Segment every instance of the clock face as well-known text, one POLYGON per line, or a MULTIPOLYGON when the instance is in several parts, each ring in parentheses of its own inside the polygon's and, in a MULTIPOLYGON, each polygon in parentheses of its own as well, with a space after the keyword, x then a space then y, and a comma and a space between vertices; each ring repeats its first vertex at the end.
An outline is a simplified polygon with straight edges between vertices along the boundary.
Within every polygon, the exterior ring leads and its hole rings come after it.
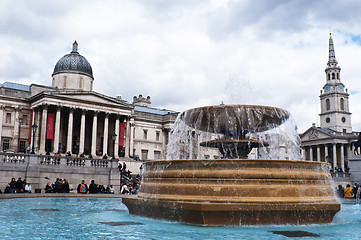
POLYGON ((330 89, 330 86, 328 84, 325 88, 325 90, 327 93, 330 89))
POLYGON ((340 91, 343 91, 343 85, 340 84, 338 87, 340 91))

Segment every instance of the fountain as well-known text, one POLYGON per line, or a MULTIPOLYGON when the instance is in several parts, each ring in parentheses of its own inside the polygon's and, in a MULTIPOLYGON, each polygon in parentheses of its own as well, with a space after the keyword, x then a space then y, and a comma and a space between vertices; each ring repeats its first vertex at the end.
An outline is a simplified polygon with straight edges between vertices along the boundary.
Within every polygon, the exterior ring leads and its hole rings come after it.
MULTIPOLYGON (((263 132, 281 125, 289 118, 289 113, 282 109, 273 107, 250 105, 220 105, 196 108, 185 111, 178 116, 173 133, 176 136, 180 130, 176 128, 178 123, 187 126, 187 136, 196 135, 200 132, 204 132, 209 138, 198 143, 205 148, 216 148, 223 155, 223 159, 186 159, 151 161, 144 164, 143 182, 138 196, 124 197, 122 201, 128 208, 130 214, 177 221, 195 224, 220 225, 296 224, 329 223, 340 209, 340 205, 336 200, 331 184, 328 163, 294 160, 260 159, 247 159, 248 154, 255 148, 267 146, 269 142, 251 138, 256 133, 263 132)), ((175 136, 175 145, 182 147, 187 139, 175 136)))

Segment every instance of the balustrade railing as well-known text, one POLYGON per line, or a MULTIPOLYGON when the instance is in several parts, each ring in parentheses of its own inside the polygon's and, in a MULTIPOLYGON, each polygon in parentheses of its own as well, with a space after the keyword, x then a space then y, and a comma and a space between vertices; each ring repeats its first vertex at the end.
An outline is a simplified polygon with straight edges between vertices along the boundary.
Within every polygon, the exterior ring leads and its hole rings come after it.
POLYGON ((22 164, 29 163, 41 165, 63 166, 78 167, 83 167, 106 168, 110 168, 110 160, 104 159, 94 159, 75 157, 56 156, 40 155, 35 155, 12 153, 8 153, 0 153, 0 163, 22 164))
POLYGON ((2 162, 9 163, 17 163, 24 164, 27 160, 24 154, 7 153, 4 153, 0 155, 0 157, 2 160, 2 162))
POLYGON ((78 167, 82 167, 86 166, 89 167, 108 168, 109 164, 109 160, 99 159, 78 158, 71 157, 51 156, 38 156, 39 161, 39 164, 44 165, 62 165, 78 167))

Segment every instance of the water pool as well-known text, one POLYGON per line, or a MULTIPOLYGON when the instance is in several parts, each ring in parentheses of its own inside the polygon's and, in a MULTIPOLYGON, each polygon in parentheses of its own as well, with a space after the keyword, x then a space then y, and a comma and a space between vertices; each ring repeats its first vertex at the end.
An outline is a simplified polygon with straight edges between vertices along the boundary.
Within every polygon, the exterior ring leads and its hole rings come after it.
POLYGON ((240 226, 218 227, 198 226, 166 221, 150 219, 129 214, 126 207, 121 203, 121 199, 113 198, 22 198, 18 199, 0 199, 0 239, 128 239, 228 239, 301 239, 361 239, 361 205, 349 204, 343 204, 340 211, 335 217, 333 223, 320 225, 305 225, 297 226, 293 225, 271 226, 240 226), (316 236, 300 237, 287 237, 288 234, 302 234, 307 233, 316 236))

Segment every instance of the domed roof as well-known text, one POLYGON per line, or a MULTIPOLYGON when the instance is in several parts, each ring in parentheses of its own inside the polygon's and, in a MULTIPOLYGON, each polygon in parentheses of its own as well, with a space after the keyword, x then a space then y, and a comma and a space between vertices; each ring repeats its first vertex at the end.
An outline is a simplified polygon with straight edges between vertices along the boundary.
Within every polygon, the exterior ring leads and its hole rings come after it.
POLYGON ((77 49, 78 45, 76 41, 73 44, 73 50, 71 53, 64 56, 56 63, 54 70, 53 75, 61 73, 75 73, 87 75, 93 79, 92 68, 90 64, 83 56, 78 53, 77 49))

